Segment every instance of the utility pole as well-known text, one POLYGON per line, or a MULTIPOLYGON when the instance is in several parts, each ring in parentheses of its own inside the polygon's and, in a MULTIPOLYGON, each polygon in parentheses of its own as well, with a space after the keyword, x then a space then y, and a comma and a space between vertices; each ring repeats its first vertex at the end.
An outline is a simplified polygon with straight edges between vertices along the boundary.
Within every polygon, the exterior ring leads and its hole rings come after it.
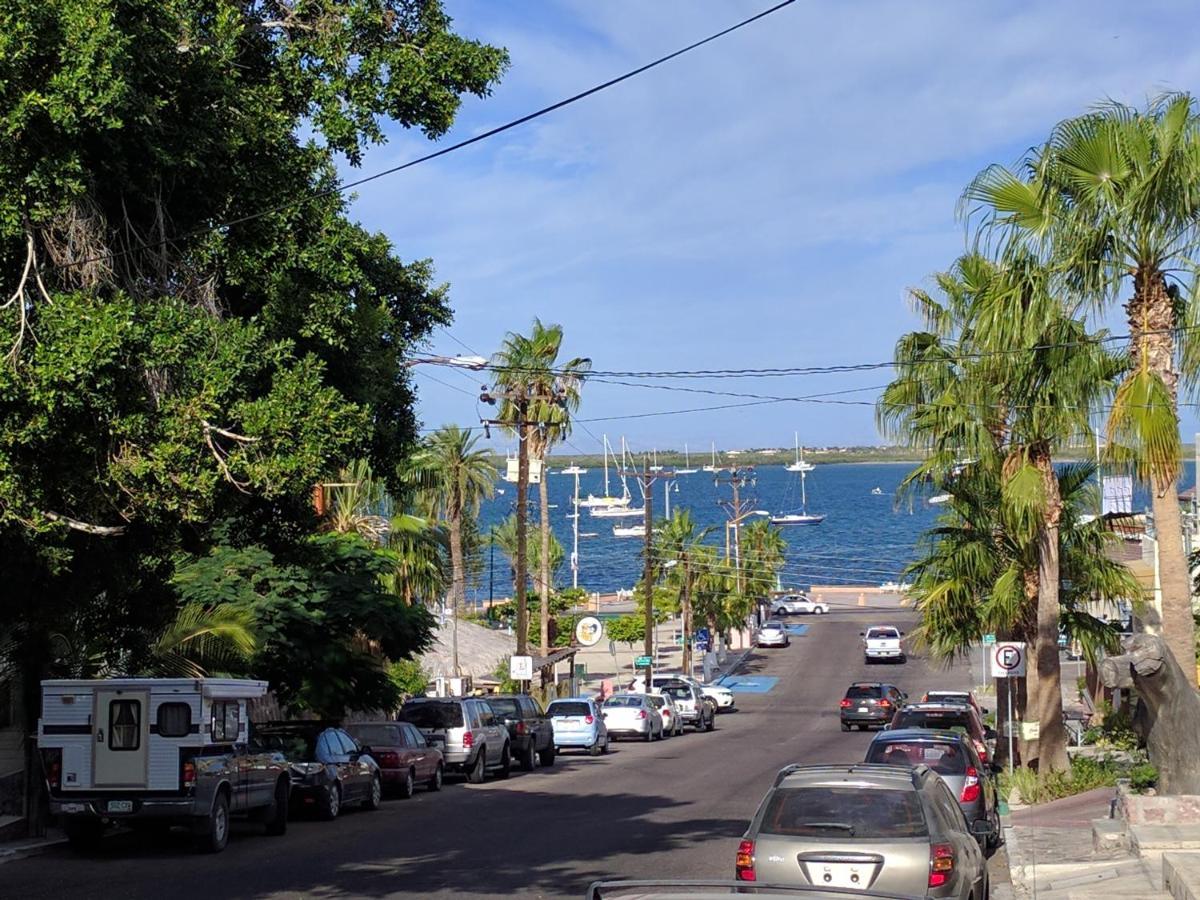
POLYGON ((571 558, 572 584, 573 589, 578 589, 579 551, 579 519, 580 515, 579 498, 579 473, 577 470, 574 474, 574 500, 572 517, 573 523, 573 546, 571 558))
MULTIPOLYGON (((726 510, 728 515, 726 523, 726 561, 732 560, 734 564, 736 590, 740 595, 743 586, 740 553, 740 526, 745 519, 760 513, 753 508, 755 504, 754 499, 742 499, 740 492, 743 487, 755 484, 755 470, 751 467, 736 467, 729 469, 726 477, 722 478, 722 472, 715 473, 714 484, 728 483, 732 491, 732 502, 718 501, 726 510), (732 555, 730 534, 732 531, 732 555)), ((756 603, 756 622, 759 617, 758 603, 756 603)))

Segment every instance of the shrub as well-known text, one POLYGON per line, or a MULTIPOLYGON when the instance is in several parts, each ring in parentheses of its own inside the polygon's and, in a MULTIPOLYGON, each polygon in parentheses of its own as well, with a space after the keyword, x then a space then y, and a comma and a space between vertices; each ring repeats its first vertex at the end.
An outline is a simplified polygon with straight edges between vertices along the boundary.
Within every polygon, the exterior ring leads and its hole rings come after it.
POLYGON ((1130 785, 1133 790, 1140 793, 1157 786, 1158 778, 1158 772, 1155 766, 1147 761, 1134 766, 1129 771, 1128 776, 1130 780, 1130 785))

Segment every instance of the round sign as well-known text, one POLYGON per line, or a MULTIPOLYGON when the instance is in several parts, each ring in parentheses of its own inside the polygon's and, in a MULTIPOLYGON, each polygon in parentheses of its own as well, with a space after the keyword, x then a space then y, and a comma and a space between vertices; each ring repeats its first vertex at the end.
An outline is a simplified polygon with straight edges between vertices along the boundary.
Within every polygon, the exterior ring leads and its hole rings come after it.
POLYGON ((600 641, 603 633, 603 626, 601 621, 593 616, 587 616, 578 621, 575 628, 575 635, 577 643, 586 647, 594 646, 600 641))
POLYGON ((993 654, 994 662, 996 669, 1013 674, 1023 674, 1024 662, 1023 647, 1010 643, 996 645, 993 654))

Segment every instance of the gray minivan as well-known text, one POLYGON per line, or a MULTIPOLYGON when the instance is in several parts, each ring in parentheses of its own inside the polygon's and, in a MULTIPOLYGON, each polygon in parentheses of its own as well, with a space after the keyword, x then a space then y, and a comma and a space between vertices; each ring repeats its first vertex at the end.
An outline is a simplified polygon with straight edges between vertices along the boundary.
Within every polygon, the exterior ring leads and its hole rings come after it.
POLYGON ((498 720, 488 703, 481 699, 448 697, 444 698, 414 698, 404 704, 397 717, 399 721, 407 722, 419 729, 430 743, 442 751, 446 772, 465 772, 469 783, 482 783, 489 769, 501 778, 507 778, 511 770, 511 754, 509 733, 506 726, 498 720))
POLYGON ((882 765, 857 764, 853 765, 791 765, 780 771, 757 811, 736 852, 735 877, 739 880, 774 885, 799 885, 958 900, 984 900, 988 895, 987 863, 979 842, 991 832, 991 823, 981 820, 969 825, 946 783, 926 765, 910 768, 882 765))

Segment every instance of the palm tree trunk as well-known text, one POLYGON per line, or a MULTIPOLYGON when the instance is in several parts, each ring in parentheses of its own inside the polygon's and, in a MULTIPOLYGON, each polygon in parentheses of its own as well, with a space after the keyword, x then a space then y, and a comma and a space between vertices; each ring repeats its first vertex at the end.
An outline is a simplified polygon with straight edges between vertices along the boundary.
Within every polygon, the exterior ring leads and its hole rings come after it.
POLYGON ((452 575, 450 596, 452 613, 454 617, 452 643, 452 662, 455 676, 461 675, 458 656, 457 625, 465 597, 465 576, 462 545, 462 524, 460 511, 456 508, 450 510, 449 521, 450 554, 452 575))
POLYGON ((526 402, 519 405, 518 444, 517 531, 516 539, 517 543, 514 582, 514 601, 516 605, 516 628, 517 656, 528 655, 528 616, 526 592, 527 554, 527 514, 529 469, 528 442, 528 428, 525 422, 528 406, 526 402))
MULTIPOLYGON (((1025 643, 1027 648, 1036 646, 1036 618, 1039 592, 1038 587, 1038 574, 1035 569, 1025 572, 1024 583, 1025 609, 1013 639, 1025 643)), ((1028 720, 1031 712, 1037 718, 1039 677, 1036 665, 1026 665, 1026 678, 1016 680, 1013 687, 1016 704, 1014 720, 1022 723, 1028 720)), ((1017 752, 1022 765, 1030 766, 1039 758, 1039 742, 1037 738, 1025 739, 1023 730, 1016 742, 1017 752)))
MULTIPOLYGON (((1189 570, 1183 543, 1181 517, 1177 492, 1177 469, 1174 465, 1170 471, 1151 477, 1152 504, 1158 548, 1161 592, 1161 624, 1162 636, 1189 680, 1196 683, 1196 659, 1189 570)), ((1135 337, 1131 342, 1131 356, 1135 366, 1144 362, 1153 373, 1159 377, 1176 403, 1178 382, 1175 361, 1173 329, 1177 326, 1174 305, 1161 272, 1143 269, 1136 272, 1134 296, 1126 306, 1131 332, 1135 337)))
POLYGON ((541 598, 540 613, 540 650, 543 657, 547 656, 549 652, 550 597, 551 593, 550 558, 550 541, 551 533, 550 512, 545 462, 543 457, 542 474, 539 485, 541 542, 540 565, 540 594, 541 598))
POLYGON ((683 637, 682 660, 682 666, 684 673, 690 677, 692 673, 692 628, 691 624, 692 616, 690 589, 690 574, 687 555, 683 559, 683 579, 681 603, 683 637))
POLYGON ((1035 663, 1037 674, 1037 713, 1039 724, 1039 775, 1069 769, 1066 732, 1062 717, 1063 713, 1060 660, 1058 644, 1060 567, 1059 562, 1059 528, 1062 506, 1057 477, 1047 447, 1034 450, 1034 459, 1042 478, 1046 513, 1038 537, 1038 582, 1035 663))

